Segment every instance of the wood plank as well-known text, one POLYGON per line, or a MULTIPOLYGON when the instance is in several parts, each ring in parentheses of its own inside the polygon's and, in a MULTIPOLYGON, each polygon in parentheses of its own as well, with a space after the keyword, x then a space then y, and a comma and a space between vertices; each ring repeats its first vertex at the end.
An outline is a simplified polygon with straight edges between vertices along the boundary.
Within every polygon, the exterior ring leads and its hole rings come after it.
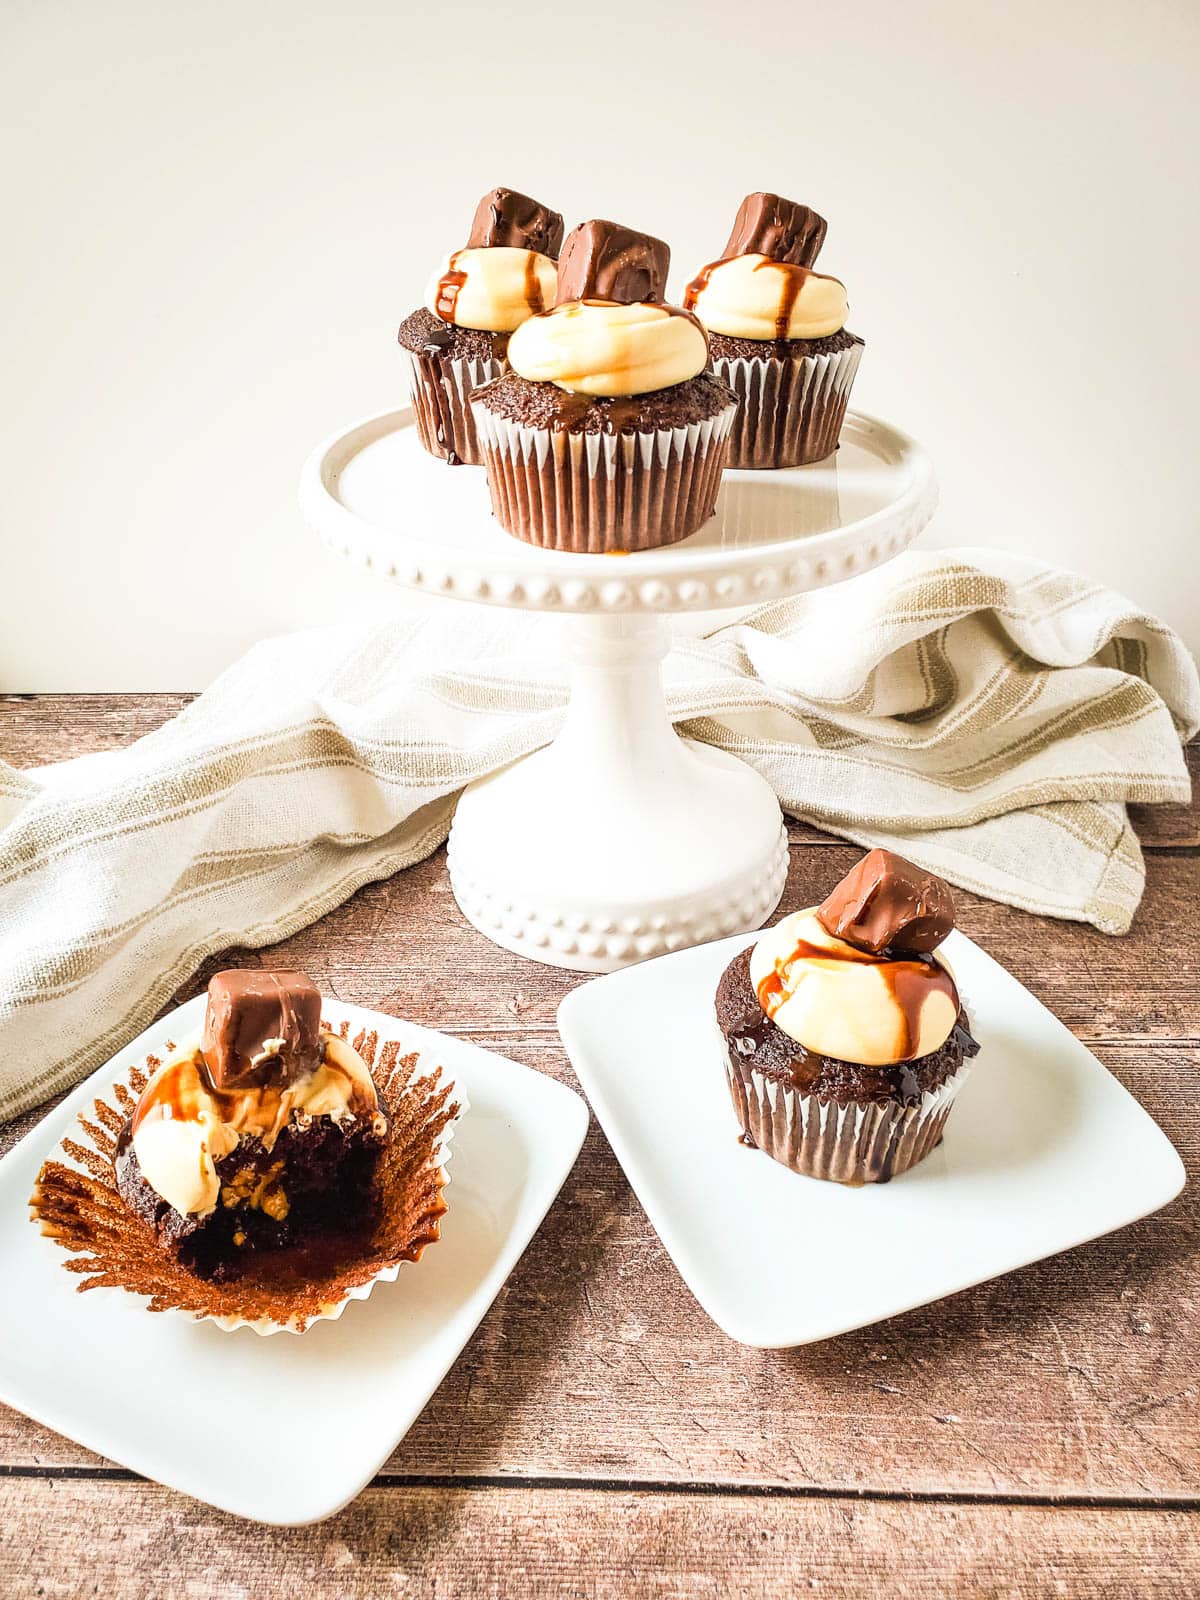
POLYGON ((194 694, 54 694, 30 696, 0 696, 0 757, 17 767, 35 766, 103 750, 117 749, 157 728, 195 698, 194 694))
POLYGON ((178 1600, 203 1594, 209 1600, 290 1592, 372 1600, 383 1592, 441 1600, 451 1596, 589 1597, 593 1600, 700 1600, 740 1593, 781 1600, 812 1593, 830 1600, 922 1600, 949 1595, 1002 1595, 1012 1600, 1067 1593, 1075 1600, 1183 1596, 1200 1584, 1200 1521, 1185 1511, 920 1504, 531 1488, 373 1487, 327 1523, 296 1529, 264 1528, 232 1519, 150 1485, 71 1481, 17 1482, 0 1482, 0 1587, 5 1593, 50 1596, 101 1594, 114 1600, 178 1600))
MULTIPOLYGON (((593 1123, 583 1154, 541 1230, 481 1327, 386 1469, 401 1476, 517 1474, 654 1481, 789 1485, 831 1490, 1144 1498, 1197 1495, 1200 1473, 1200 1313, 1196 1263, 1200 1248, 1200 1203, 1193 1188, 1161 1214, 1101 1241, 874 1328, 792 1352, 757 1352, 728 1341, 696 1306, 632 1195, 599 1129, 593 1123)), ((1187 1053, 1129 1043, 1102 1047, 1103 1059, 1160 1121, 1194 1171, 1200 1163, 1200 1076, 1187 1053)), ((88 1463, 96 1458, 0 1407, 0 1463, 88 1463)), ((515 1032, 475 1037, 565 1081, 574 1081, 556 1040, 515 1032)))
MULTIPOLYGON (((597 1129, 551 1217, 473 1342, 389 1467, 396 1474, 532 1473, 995 1494, 1192 1495, 1197 1482, 1196 1206, 1190 1192, 1165 1213, 1106 1241, 868 1332, 794 1354, 747 1352, 723 1339, 693 1304, 631 1194, 597 1129)), ((1123 941, 962 896, 962 923, 1095 1047, 1175 1139, 1193 1173, 1198 1165, 1196 1043, 1200 1030, 1190 921, 1196 867, 1179 842, 1151 860, 1148 895, 1134 932, 1123 941)), ((508 956, 466 927, 453 904, 440 855, 387 883, 369 886, 332 916, 260 958, 305 967, 330 993, 467 1035, 571 1081, 553 1023, 558 999, 579 979, 508 956)), ((0 732, 20 722, 44 758, 116 745, 152 726, 163 711, 142 697, 66 697, 0 705, 0 732), (69 742, 52 745, 82 700, 69 742)), ((798 835, 783 910, 811 902, 857 857, 852 847, 798 835)), ((9 1412, 0 1411, 0 1463, 79 1463, 93 1458, 9 1412)), ((215 959, 180 995, 191 995, 217 966, 260 957, 244 951, 215 959)), ((0 1131, 0 1151, 37 1118, 0 1131)))

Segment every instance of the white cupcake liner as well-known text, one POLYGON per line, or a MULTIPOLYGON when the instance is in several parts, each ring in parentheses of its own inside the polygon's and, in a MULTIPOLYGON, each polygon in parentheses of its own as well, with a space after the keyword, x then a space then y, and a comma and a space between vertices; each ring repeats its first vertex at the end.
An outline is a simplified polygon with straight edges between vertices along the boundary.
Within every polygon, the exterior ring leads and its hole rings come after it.
POLYGON ((762 357, 712 357, 712 371, 731 386, 741 401, 730 437, 728 467, 764 469, 802 465, 824 460, 836 449, 850 393, 864 346, 857 342, 846 349, 828 354, 785 357, 777 354, 775 345, 767 346, 762 357))
POLYGON ((509 533, 541 547, 583 553, 653 548, 686 538, 711 517, 726 460, 727 443, 737 408, 732 402, 711 418, 684 425, 624 433, 573 433, 518 422, 493 413, 483 401, 472 406, 495 515, 509 533))
MULTIPOLYGON (((888 1181, 919 1163, 938 1144, 951 1108, 980 1057, 966 1058, 952 1076, 909 1106, 888 1100, 843 1105, 815 1094, 807 1094, 758 1070, 749 1060, 736 1062, 722 1033, 726 1074, 734 1109, 743 1128, 759 1149, 791 1170, 807 1176, 853 1185, 888 1181)), ((973 1020, 972 1008, 960 988, 959 999, 969 1021, 973 1020)))
POLYGON ((485 359, 450 357, 431 358, 438 374, 435 387, 418 355, 400 346, 409 380, 409 388, 419 437, 426 450, 440 459, 447 459, 452 451, 462 464, 479 465, 482 460, 469 398, 473 390, 499 377, 508 370, 507 362, 496 358, 485 359))
MULTIPOLYGON (((377 1284, 396 1282, 402 1267, 416 1265, 416 1260, 406 1259, 387 1265, 367 1281, 356 1285, 321 1309, 286 1320, 205 1313, 169 1304, 156 1314, 182 1318, 191 1323, 209 1323, 227 1333, 244 1327, 263 1337, 281 1333, 300 1335, 317 1322, 339 1320, 349 1302, 367 1300, 377 1284)), ((437 1087, 449 1089, 448 1099, 458 1102, 458 1112, 445 1125, 434 1144, 430 1162, 438 1168, 441 1192, 451 1183, 448 1168, 452 1152, 450 1147, 456 1125, 470 1109, 466 1092, 443 1069, 437 1087)), ((85 1126, 85 1112, 71 1125, 46 1159, 60 1163, 82 1176, 90 1176, 85 1164, 68 1144, 79 1146, 83 1137, 91 1138, 85 1126)), ((392 1085, 393 1097, 400 1096, 419 1078, 430 1075, 418 1055, 401 1090, 392 1085)), ((31 1200, 31 1216, 48 1236, 55 1238, 57 1231, 39 1218, 36 1204, 40 1181, 31 1200)), ((148 1297, 127 1289, 111 1287, 110 1292, 131 1294, 148 1302, 148 1297)), ((127 1077, 113 1082, 110 1094, 120 1086, 128 1087, 127 1077)), ((380 1038, 379 1047, 388 1042, 380 1038)))

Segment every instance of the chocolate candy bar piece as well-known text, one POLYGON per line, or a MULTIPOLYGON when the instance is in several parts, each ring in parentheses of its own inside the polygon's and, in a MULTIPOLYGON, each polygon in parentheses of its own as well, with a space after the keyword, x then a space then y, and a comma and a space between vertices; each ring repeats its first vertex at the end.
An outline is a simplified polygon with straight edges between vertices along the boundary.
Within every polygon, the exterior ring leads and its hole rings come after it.
POLYGON ((826 221, 808 207, 767 192, 756 192, 746 196, 739 208, 731 235, 723 253, 724 257, 748 254, 761 254, 781 262, 811 268, 817 259, 827 231, 826 221))
POLYGON ((608 221, 594 220, 579 224, 566 239, 558 264, 557 303, 569 300, 597 299, 622 303, 661 302, 664 298, 671 251, 664 241, 608 221))
POLYGON ((954 908, 949 888, 943 880, 890 851, 878 849, 870 851, 836 887, 816 911, 817 918, 830 934, 858 947, 876 954, 885 951, 907 954, 929 953, 942 943, 954 926, 954 908))
POLYGON ((286 1083, 316 1068, 321 1058, 320 1028, 322 1003, 318 990, 304 974, 292 971, 273 972, 254 970, 228 970, 214 976, 210 982, 201 1050, 215 1089, 222 1090, 270 1082, 286 1083))
POLYGON ((482 198, 476 210, 467 244, 467 248, 488 247, 518 247, 538 252, 556 260, 562 244, 564 229, 563 216, 529 197, 505 188, 496 188, 482 198))

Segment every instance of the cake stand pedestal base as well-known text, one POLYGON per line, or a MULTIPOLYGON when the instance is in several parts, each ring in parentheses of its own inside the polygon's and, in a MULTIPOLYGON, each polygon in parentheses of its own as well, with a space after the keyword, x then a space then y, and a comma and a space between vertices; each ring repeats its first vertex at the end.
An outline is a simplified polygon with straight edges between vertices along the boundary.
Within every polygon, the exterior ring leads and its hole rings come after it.
POLYGON ((572 628, 572 694, 563 727, 553 744, 468 787, 460 800, 449 841, 449 867, 454 896, 467 919, 494 942, 530 959, 578 971, 608 972, 636 961, 763 925, 781 897, 787 870, 787 840, 779 805, 769 785, 740 759, 677 735, 666 714, 660 667, 670 643, 665 618, 652 615, 577 617, 572 628))

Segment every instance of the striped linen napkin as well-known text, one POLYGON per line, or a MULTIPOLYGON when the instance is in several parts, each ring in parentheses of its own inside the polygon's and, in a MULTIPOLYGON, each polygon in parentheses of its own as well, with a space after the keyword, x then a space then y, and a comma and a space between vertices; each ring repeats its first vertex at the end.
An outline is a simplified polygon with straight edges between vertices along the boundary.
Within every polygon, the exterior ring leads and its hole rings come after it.
MULTIPOLYGON (((565 672, 558 651, 530 654, 531 620, 498 614, 465 630, 458 611, 361 630, 337 626, 260 643, 169 724, 127 748, 24 772, 0 764, 0 1120, 14 1115, 80 1079, 146 1025, 204 958, 232 945, 267 946, 320 917, 361 886, 422 859, 444 841, 460 787, 550 740, 565 706, 565 672)), ((960 886, 1041 913, 1082 920, 1114 935, 1127 931, 1144 887, 1143 859, 1125 810, 1128 802, 1186 801, 1190 790, 1180 744, 1200 727, 1200 687, 1192 660, 1172 630, 1093 581, 991 550, 912 552, 881 569, 819 593, 771 605, 702 639, 678 640, 665 666, 669 711, 687 733, 745 757, 772 783, 786 810, 864 845, 888 844, 960 886)))

